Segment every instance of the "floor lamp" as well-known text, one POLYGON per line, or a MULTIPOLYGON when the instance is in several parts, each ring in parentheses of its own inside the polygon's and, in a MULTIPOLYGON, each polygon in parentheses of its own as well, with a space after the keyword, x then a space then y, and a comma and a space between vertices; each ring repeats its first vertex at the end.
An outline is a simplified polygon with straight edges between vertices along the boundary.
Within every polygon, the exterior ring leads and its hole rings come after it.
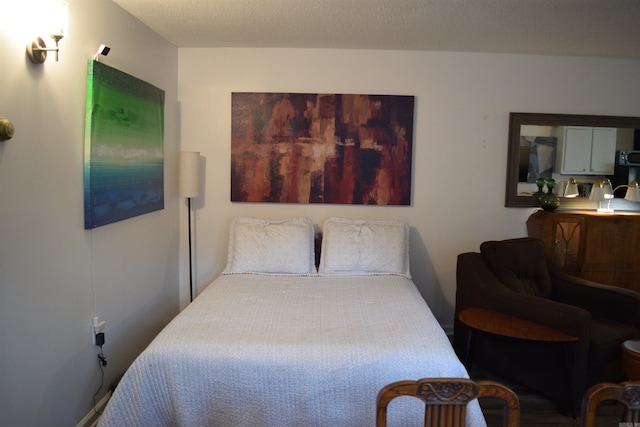
POLYGON ((182 151, 180 154, 180 176, 179 191, 180 197, 187 198, 188 210, 188 236, 189 258, 189 272, 190 294, 190 301, 193 301, 194 295, 193 272, 192 249, 192 229, 191 225, 192 219, 192 212, 191 199, 199 196, 200 172, 200 152, 194 152, 182 151))

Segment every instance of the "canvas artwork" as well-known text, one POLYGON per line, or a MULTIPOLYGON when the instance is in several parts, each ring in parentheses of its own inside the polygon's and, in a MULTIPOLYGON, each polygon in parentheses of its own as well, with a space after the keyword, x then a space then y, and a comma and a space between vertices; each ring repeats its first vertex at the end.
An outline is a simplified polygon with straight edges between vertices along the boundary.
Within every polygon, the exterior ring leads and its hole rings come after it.
POLYGON ((231 173, 231 202, 319 203, 338 204, 406 205, 411 204, 411 178, 414 102, 414 96, 379 95, 233 92, 232 97, 231 173))
POLYGON ((164 208, 164 167, 163 144, 164 122, 164 91, 146 82, 94 60, 89 60, 88 65, 85 135, 84 180, 85 229, 90 229, 162 209, 164 208))

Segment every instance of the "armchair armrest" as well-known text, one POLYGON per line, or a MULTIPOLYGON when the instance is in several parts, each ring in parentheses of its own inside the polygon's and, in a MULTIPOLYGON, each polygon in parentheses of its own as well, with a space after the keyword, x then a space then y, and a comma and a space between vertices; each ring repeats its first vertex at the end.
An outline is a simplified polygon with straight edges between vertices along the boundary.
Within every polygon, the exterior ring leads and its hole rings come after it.
POLYGON ((591 320, 591 313, 583 308, 541 297, 514 292, 501 283, 484 261, 480 253, 467 253, 458 256, 457 275, 456 314, 468 307, 479 307, 507 314, 537 323, 577 337, 583 345, 588 345, 590 340, 591 320))
POLYGON ((500 312, 534 322, 579 338, 582 343, 589 343, 591 334, 591 324, 592 314, 580 307, 532 295, 522 294, 508 290, 493 295, 485 308, 500 312))
POLYGON ((603 317, 619 321, 633 326, 640 330, 640 293, 622 288, 596 283, 566 274, 558 267, 552 264, 549 269, 554 285, 554 293, 558 301, 584 308, 597 317, 603 317))

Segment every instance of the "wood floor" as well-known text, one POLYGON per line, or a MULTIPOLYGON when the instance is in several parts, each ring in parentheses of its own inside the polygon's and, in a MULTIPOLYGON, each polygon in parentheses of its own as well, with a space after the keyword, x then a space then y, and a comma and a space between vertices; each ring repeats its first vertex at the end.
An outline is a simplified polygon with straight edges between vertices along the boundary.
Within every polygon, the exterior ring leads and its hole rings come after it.
MULTIPOLYGON (((579 413, 575 422, 571 416, 564 416, 557 412, 555 403, 545 397, 518 384, 492 374, 474 366, 470 373, 473 380, 492 380, 500 382, 511 388, 519 396, 521 411, 521 427, 550 427, 579 426, 579 413)), ((603 404, 598 412, 596 426, 601 427, 621 427, 620 420, 623 409, 621 405, 613 402, 603 404)), ((502 403, 494 399, 481 399, 480 403, 487 422, 488 427, 503 427, 502 403)))

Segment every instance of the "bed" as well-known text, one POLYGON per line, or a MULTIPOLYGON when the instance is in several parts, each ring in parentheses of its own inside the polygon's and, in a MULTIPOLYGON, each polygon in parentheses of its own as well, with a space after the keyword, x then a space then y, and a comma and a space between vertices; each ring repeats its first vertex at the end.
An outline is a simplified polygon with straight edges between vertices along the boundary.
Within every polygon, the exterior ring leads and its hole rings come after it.
MULTIPOLYGON (((307 217, 273 222, 236 217, 231 226, 228 263, 223 274, 216 279, 158 335, 125 373, 99 421, 98 427, 125 426, 348 426, 375 426, 376 396, 379 389, 394 381, 427 377, 468 377, 446 336, 411 280, 408 267, 408 226, 396 221, 373 221, 330 218, 324 222, 321 260, 317 271, 313 252, 314 226, 307 217)), ((425 407, 415 399, 404 397, 393 400, 389 408, 389 426, 421 425, 425 407)), ((486 425, 477 401, 469 406, 468 425, 474 427, 486 425)))

